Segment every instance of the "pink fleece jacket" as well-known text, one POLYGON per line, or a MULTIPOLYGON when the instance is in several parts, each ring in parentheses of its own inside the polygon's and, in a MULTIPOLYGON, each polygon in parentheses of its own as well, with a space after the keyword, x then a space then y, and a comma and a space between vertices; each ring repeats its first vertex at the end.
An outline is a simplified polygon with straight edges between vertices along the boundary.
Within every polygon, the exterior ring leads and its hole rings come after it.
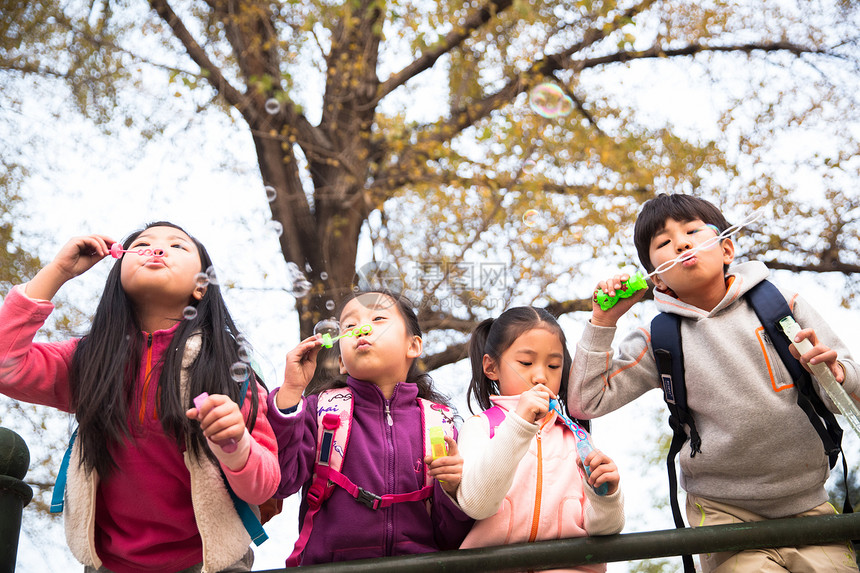
MULTIPOLYGON (((97 567, 102 564, 114 571, 175 571, 203 562, 205 571, 221 569, 242 557, 249 544, 248 536, 224 519, 224 511, 235 514, 225 488, 220 484, 218 468, 206 460, 195 458, 165 435, 155 412, 162 356, 176 331, 176 327, 148 334, 128 425, 134 441, 127 447, 109 447, 119 469, 105 480, 74 463, 70 466, 66 514, 67 538, 75 556, 84 563, 97 567), (231 540, 218 539, 227 531, 231 540)), ((51 406, 70 412, 69 368, 78 340, 55 343, 34 343, 32 339, 54 307, 50 302, 30 299, 17 286, 10 291, 0 309, 0 392, 14 399, 51 406)), ((259 405, 253 433, 246 432, 235 452, 228 454, 209 442, 234 493, 251 504, 258 504, 272 497, 280 478, 275 438, 266 416, 266 390, 258 388, 259 405)), ((199 336, 190 337, 186 346, 180 383, 183 400, 189 403, 186 369, 199 352, 199 336)), ((250 389, 242 410, 246 418, 250 413, 250 389)))

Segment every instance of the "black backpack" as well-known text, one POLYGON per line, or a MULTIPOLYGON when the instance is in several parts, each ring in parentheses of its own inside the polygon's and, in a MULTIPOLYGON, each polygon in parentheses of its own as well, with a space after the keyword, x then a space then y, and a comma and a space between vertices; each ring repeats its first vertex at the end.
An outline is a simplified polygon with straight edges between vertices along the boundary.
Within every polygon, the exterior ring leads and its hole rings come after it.
MULTIPOLYGON (((667 459, 670 493, 670 502, 676 528, 685 527, 677 500, 677 480, 674 459, 688 438, 684 425, 690 428, 691 458, 702 451, 702 443, 693 418, 687 407, 683 354, 681 339, 681 316, 669 313, 660 313, 651 322, 651 341, 665 401, 670 412, 669 424, 673 431, 673 435, 667 459)), ((811 376, 790 353, 788 338, 779 330, 778 321, 792 314, 783 294, 771 283, 765 280, 755 286, 745 295, 762 324, 782 361, 788 370, 797 390, 797 402, 821 438, 831 469, 835 466, 841 452, 842 431, 834 415, 824 404, 813 385, 811 376)), ((842 512, 850 514, 853 510, 848 498, 847 477, 847 464, 843 454, 842 463, 846 494, 842 512)), ((692 556, 683 554, 684 570, 689 573, 694 571, 692 556)))

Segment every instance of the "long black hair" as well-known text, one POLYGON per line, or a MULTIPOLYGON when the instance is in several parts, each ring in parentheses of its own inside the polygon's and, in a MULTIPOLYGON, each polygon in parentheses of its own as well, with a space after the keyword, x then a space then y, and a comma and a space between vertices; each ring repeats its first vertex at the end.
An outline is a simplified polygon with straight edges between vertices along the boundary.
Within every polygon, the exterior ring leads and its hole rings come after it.
MULTIPOLYGON (((527 306, 509 308, 496 319, 490 318, 484 320, 473 329, 469 344, 469 353, 472 375, 467 394, 467 404, 472 413, 472 400, 475 400, 482 411, 493 407, 489 397, 500 393, 498 382, 487 377, 483 367, 483 355, 488 355, 492 360, 499 362, 503 353, 510 347, 519 336, 532 329, 541 328, 557 335, 560 339, 563 351, 563 359, 560 388, 558 394, 558 399, 564 410, 569 415, 566 403, 569 376, 572 364, 572 359, 567 347, 565 334, 557 321, 546 309, 527 306)), ((579 421, 582 426, 589 427, 583 421, 579 421)))
MULTIPOLYGON (((121 265, 119 260, 110 271, 89 332, 80 340, 73 356, 71 368, 71 401, 78 423, 78 438, 84 467, 94 469, 104 478, 117 467, 106 446, 122 447, 134 438, 131 431, 131 408, 146 340, 132 302, 127 296, 121 284, 121 265)), ((187 339, 198 332, 201 337, 200 353, 189 368, 189 388, 191 398, 204 392, 228 395, 235 403, 240 401, 240 384, 231 377, 231 366, 239 361, 238 330, 224 302, 218 285, 214 281, 209 283, 201 300, 192 303, 198 311, 193 319, 176 318, 180 322, 163 357, 156 402, 157 414, 166 435, 174 440, 178 448, 182 449, 188 436, 192 453, 215 459, 208 447, 198 422, 187 419, 185 412, 194 405, 183 402, 180 393, 181 364, 187 339)), ((153 227, 172 227, 188 235, 197 247, 202 271, 213 265, 208 253, 198 240, 173 223, 158 220, 127 236, 122 246, 126 250, 142 232, 153 227)), ((251 431, 258 411, 257 378, 251 370, 251 407, 248 422, 251 431)))
MULTIPOLYGON (((405 296, 400 293, 384 288, 379 289, 353 290, 340 304, 337 310, 337 316, 340 317, 347 303, 366 294, 380 294, 392 300, 404 321, 408 335, 422 337, 422 333, 413 303, 405 296)), ((432 378, 422 367, 418 359, 414 359, 407 373, 405 382, 417 384, 418 390, 418 397, 451 407, 448 397, 436 391, 433 386, 432 378)), ((336 375, 313 389, 311 394, 318 394, 327 389, 345 387, 346 379, 341 375, 336 375)), ((337 353, 340 345, 336 345, 337 353)))

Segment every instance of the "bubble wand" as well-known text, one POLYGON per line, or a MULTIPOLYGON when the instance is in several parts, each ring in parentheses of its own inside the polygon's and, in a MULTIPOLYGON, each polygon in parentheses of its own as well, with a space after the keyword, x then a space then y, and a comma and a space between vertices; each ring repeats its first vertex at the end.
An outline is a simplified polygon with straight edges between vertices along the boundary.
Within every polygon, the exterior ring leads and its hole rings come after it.
POLYGON ((109 250, 112 257, 116 259, 120 258, 125 253, 131 253, 143 256, 151 256, 160 257, 164 256, 164 252, 160 249, 147 249, 127 250, 123 249, 121 243, 116 242, 112 244, 109 250))
MULTIPOLYGON (((812 373, 827 393, 833 402, 848 421, 854 431, 860 436, 860 410, 835 377, 827 364, 823 362, 808 365, 812 373)), ((801 329, 793 317, 787 316, 779 321, 778 326, 783 330, 789 341, 801 355, 812 349, 813 345, 807 338, 798 343, 794 341, 801 329)))
POLYGON ((621 288, 617 290, 615 296, 610 296, 601 289, 597 289, 592 300, 598 304, 603 311, 607 311, 612 307, 622 298, 628 298, 640 290, 647 288, 647 279, 655 275, 666 272, 678 264, 690 258, 700 251, 711 249, 725 239, 736 233, 742 228, 756 221, 761 217, 762 213, 758 211, 753 213, 740 223, 729 227, 721 233, 712 225, 705 226, 712 229, 718 234, 700 244, 682 253, 678 256, 660 265, 651 272, 646 274, 638 271, 628 279, 621 282, 621 288))
MULTIPOLYGON (((558 400, 553 398, 549 401, 549 406, 551 410, 555 411, 559 418, 573 433, 577 440, 577 452, 580 458, 587 477, 591 476, 591 467, 585 463, 585 459, 590 452, 594 450, 586 431, 563 412, 558 400)), ((610 487, 608 481, 593 489, 600 496, 606 496, 610 487)))
POLYGON ((361 335, 369 335, 372 331, 372 326, 368 324, 348 330, 342 334, 337 334, 340 327, 336 324, 324 324, 332 321, 324 320, 317 324, 314 329, 314 333, 320 335, 322 340, 322 346, 326 348, 332 348, 335 341, 345 337, 357 337, 361 335))

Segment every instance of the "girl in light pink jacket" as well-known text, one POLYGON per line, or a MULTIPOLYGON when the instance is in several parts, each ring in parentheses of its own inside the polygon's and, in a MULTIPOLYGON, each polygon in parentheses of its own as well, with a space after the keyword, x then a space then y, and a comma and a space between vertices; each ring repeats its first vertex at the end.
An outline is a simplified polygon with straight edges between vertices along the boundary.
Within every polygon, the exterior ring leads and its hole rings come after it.
MULTIPOLYGON (((469 351, 473 375, 469 390, 469 399, 475 398, 485 412, 467 420, 461 429, 458 445, 464 461, 462 477, 457 493, 457 501, 466 514, 478 520, 460 548, 468 548, 593 535, 618 533, 624 525, 623 501, 617 468, 610 458, 596 449, 585 458, 591 473, 587 476, 577 454, 577 438, 550 407, 550 400, 565 396, 571 361, 560 325, 547 311, 531 307, 518 307, 507 310, 497 319, 486 319, 473 330, 469 351), (607 495, 599 496, 594 489, 608 490, 607 495)), ((605 565, 588 565, 572 571, 605 571, 605 565)))

